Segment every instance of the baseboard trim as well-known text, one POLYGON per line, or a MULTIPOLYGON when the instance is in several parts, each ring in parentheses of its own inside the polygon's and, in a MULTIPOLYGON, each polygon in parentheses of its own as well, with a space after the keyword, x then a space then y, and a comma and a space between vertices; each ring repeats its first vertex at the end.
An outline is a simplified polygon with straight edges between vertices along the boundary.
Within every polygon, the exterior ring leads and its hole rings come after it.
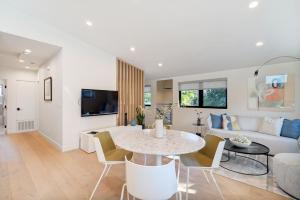
POLYGON ((65 152, 74 150, 79 149, 79 146, 73 147, 75 146, 71 146, 67 147, 66 146, 62 148, 62 152, 65 152))
POLYGON ((53 145, 55 146, 55 148, 61 151, 63 151, 62 145, 61 145, 48 136, 44 133, 42 131, 38 130, 37 132, 42 136, 53 145))

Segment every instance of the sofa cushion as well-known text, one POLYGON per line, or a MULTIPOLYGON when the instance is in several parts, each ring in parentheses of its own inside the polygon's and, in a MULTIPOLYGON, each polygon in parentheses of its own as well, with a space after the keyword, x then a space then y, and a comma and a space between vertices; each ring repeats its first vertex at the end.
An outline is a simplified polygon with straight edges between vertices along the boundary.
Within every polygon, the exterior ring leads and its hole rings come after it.
POLYGON ((238 122, 241 130, 248 131, 258 131, 261 124, 263 118, 259 117, 253 117, 241 116, 236 117, 238 118, 238 122))
POLYGON ((240 130, 240 129, 237 118, 236 116, 223 115, 222 118, 223 116, 223 129, 226 130, 233 130, 237 131, 240 130))
POLYGON ((281 132, 281 136, 286 137, 297 139, 299 138, 300 134, 300 119, 291 120, 285 119, 284 120, 281 132))
POLYGON ((270 154, 274 155, 278 153, 299 153, 299 149, 298 142, 296 139, 278 136, 269 135, 267 134, 263 134, 258 132, 248 131, 234 131, 219 129, 212 129, 207 133, 212 134, 214 134, 220 136, 224 138, 229 138, 234 137, 238 135, 242 135, 247 137, 251 140, 262 144, 270 148, 270 154))
POLYGON ((221 129, 222 129, 222 115, 220 115, 210 114, 211 121, 212 125, 212 128, 221 129))
POLYGON ((281 131, 283 123, 284 118, 276 118, 264 117, 263 121, 259 129, 259 132, 262 133, 276 136, 280 136, 281 131))

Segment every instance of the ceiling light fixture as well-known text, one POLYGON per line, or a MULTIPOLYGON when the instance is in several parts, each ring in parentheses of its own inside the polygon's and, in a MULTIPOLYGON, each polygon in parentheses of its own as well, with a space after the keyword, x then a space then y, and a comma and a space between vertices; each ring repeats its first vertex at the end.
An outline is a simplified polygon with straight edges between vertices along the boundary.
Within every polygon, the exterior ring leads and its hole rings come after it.
POLYGON ((30 69, 30 67, 29 66, 25 66, 26 69, 30 69))
POLYGON ((24 60, 23 59, 19 59, 20 64, 21 63, 24 63, 24 60))
POLYGON ((31 49, 26 49, 22 52, 26 55, 27 55, 31 53, 32 53, 31 49))
POLYGON ((86 22, 86 25, 91 27, 92 25, 93 27, 93 22, 89 21, 88 19, 86 22))
POLYGON ((158 66, 161 67, 163 66, 163 63, 160 62, 159 64, 158 62, 158 66))
POLYGON ((249 8, 252 8, 250 9, 257 7, 259 3, 258 1, 252 1, 251 3, 250 1, 249 8))
POLYGON ((258 41, 256 44, 257 47, 260 47, 264 45, 265 44, 261 41, 258 41))
POLYGON ((135 51, 135 47, 131 46, 133 47, 130 47, 130 51, 134 52, 135 51))

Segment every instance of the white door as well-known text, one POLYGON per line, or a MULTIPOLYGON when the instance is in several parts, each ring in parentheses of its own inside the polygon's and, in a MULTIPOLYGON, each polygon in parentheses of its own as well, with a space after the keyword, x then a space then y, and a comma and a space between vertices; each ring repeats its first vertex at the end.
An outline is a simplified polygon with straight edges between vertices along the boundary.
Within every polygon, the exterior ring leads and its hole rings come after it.
POLYGON ((16 109, 17 117, 16 115, 17 122, 16 126, 17 130, 17 132, 23 132, 35 130, 37 129, 37 112, 38 108, 37 93, 37 82, 25 81, 17 81, 17 105, 16 109))
POLYGON ((4 80, 0 80, 0 135, 5 134, 6 132, 6 115, 7 111, 6 100, 6 81, 4 80))

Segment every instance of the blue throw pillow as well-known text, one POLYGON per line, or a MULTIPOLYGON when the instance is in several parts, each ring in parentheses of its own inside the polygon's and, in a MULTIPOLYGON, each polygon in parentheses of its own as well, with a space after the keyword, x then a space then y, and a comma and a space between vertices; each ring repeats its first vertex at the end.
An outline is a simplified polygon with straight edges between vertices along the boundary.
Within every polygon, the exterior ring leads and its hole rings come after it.
POLYGON ((212 128, 218 129, 222 129, 222 123, 223 119, 222 115, 218 115, 210 114, 211 118, 212 126, 212 128))
POLYGON ((285 119, 284 120, 281 132, 281 136, 286 137, 297 139, 299 138, 300 134, 300 119, 291 120, 285 119))

